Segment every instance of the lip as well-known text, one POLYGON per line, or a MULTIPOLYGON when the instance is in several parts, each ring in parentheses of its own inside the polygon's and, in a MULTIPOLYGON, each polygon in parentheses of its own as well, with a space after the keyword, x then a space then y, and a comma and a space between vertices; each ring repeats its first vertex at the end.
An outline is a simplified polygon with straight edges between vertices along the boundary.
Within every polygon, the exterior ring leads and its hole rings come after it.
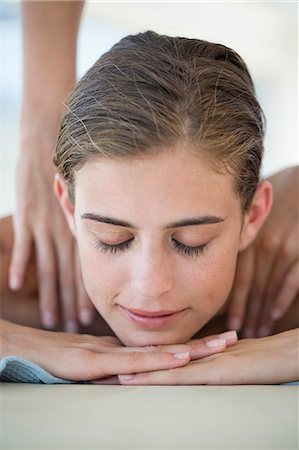
POLYGON ((149 329, 162 327, 171 324, 177 320, 181 317, 185 310, 175 312, 163 311, 155 311, 155 312, 136 310, 130 310, 120 305, 119 305, 121 310, 127 318, 128 318, 139 327, 149 329))

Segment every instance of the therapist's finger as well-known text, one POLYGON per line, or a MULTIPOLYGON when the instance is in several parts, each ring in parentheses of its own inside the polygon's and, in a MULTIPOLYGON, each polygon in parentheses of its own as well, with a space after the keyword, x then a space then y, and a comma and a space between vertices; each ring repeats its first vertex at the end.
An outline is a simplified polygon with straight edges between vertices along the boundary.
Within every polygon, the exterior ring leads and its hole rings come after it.
POLYGON ((61 238, 57 249, 57 255, 59 275, 59 294, 63 317, 65 331, 73 333, 78 332, 79 328, 77 318, 76 295, 74 273, 73 250, 73 238, 69 234, 62 244, 61 238))
POLYGON ((281 246, 274 264, 271 275, 269 279, 266 294, 266 298, 272 305, 271 311, 269 311, 273 320, 277 320, 281 318, 285 310, 282 299, 281 309, 279 303, 275 302, 280 286, 282 286, 287 274, 294 263, 299 257, 299 239, 297 226, 293 228, 284 241, 281 246))
POLYGON ((257 334, 258 337, 264 337, 271 334, 271 332, 274 326, 274 321, 271 317, 271 309, 274 311, 279 310, 279 317, 281 317, 285 314, 292 304, 296 298, 298 294, 299 290, 299 259, 290 267, 283 281, 282 281, 280 290, 278 290, 277 298, 273 301, 268 299, 268 303, 266 308, 263 314, 259 328, 257 334))
POLYGON ((77 315, 79 318, 80 322, 83 326, 87 326, 91 324, 95 315, 95 309, 85 289, 83 282, 80 263, 77 245, 74 241, 74 271, 75 277, 76 295, 77 315))
POLYGON ((294 300, 298 294, 299 290, 299 259, 291 267, 289 271, 286 275, 273 306, 275 310, 275 308, 279 309, 282 313, 283 316, 291 305, 294 300))
POLYGON ((9 271, 9 285, 10 289, 15 290, 20 289, 23 285, 25 273, 27 267, 31 252, 32 247, 32 236, 30 232, 25 225, 15 224, 14 229, 14 238, 11 261, 9 271))
POLYGON ((239 254, 238 258, 234 284, 230 296, 230 302, 228 308, 228 317, 227 324, 229 328, 239 331, 241 328, 244 321, 245 313, 254 273, 255 251, 253 245, 239 254))
POLYGON ((41 319, 44 326, 48 328, 52 328, 57 324, 58 318, 57 283, 57 276, 54 251, 53 246, 48 237, 47 233, 40 232, 36 238, 36 266, 38 283, 39 299, 39 307, 41 319))
POLYGON ((268 251, 268 246, 257 249, 254 265, 254 275, 251 283, 252 285, 251 291, 247 305, 246 318, 244 322, 243 337, 248 338, 252 338, 255 336, 257 327, 265 305, 264 296, 265 288, 267 281, 275 256, 268 251))

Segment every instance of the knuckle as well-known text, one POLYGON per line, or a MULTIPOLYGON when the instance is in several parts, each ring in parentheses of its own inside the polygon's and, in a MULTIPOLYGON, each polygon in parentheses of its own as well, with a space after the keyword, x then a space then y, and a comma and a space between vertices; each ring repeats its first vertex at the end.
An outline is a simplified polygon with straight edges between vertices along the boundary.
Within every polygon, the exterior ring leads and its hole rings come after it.
POLYGON ((144 353, 135 351, 133 352, 129 352, 127 355, 128 362, 134 366, 134 365, 138 365, 143 359, 143 354, 144 353))
POLYGON ((106 365, 105 364, 101 364, 99 369, 99 364, 95 362, 95 355, 97 359, 97 362, 101 356, 102 355, 98 354, 90 348, 85 347, 81 347, 77 349, 76 354, 76 360, 77 358, 79 364, 83 366, 87 366, 88 368, 89 377, 91 378, 104 377, 109 375, 109 371, 105 370, 106 365))
POLYGON ((80 347, 76 349, 76 355, 80 360, 85 361, 89 361, 94 357, 94 353, 90 348, 84 347, 80 347))
POLYGON ((162 345, 149 345, 145 347, 148 352, 155 352, 159 353, 162 352, 162 345))
POLYGON ((155 351, 155 346, 153 345, 147 345, 149 346, 144 346, 144 348, 146 351, 151 352, 155 351))

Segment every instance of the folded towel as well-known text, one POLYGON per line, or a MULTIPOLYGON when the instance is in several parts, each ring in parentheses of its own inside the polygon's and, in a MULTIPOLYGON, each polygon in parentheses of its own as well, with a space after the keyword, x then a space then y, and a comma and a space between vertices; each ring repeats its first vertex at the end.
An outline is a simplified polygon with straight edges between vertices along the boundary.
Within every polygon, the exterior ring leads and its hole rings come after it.
MULTIPOLYGON (((30 361, 14 355, 3 358, 0 362, 0 381, 25 383, 46 384, 116 384, 116 382, 105 380, 96 382, 82 381, 72 381, 56 377, 51 374, 36 364, 30 361)), ((296 382, 284 383, 282 385, 298 385, 299 381, 294 381, 296 382)))

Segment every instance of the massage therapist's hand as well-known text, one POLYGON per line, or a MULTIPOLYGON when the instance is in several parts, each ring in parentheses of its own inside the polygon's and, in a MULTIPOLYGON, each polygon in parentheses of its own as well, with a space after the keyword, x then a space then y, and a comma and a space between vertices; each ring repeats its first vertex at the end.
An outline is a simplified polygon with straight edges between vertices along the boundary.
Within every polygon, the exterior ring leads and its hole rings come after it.
POLYGON ((281 318, 289 308, 299 292, 299 165, 282 171, 268 178, 273 187, 273 207, 257 238, 250 247, 239 255, 234 285, 230 297, 228 308, 228 327, 239 330, 243 327, 243 337, 265 336, 270 334, 275 321, 281 318))
POLYGON ((228 348, 223 352, 192 361, 183 367, 155 371, 134 375, 130 380, 118 375, 121 384, 132 385, 219 385, 252 384, 278 384, 286 382, 299 380, 298 343, 299 336, 298 329, 294 329, 273 336, 255 339, 249 339, 239 340, 235 345, 228 348))
POLYGON ((62 312, 65 329, 71 332, 77 332, 77 314, 83 311, 82 325, 90 323, 94 310, 93 306, 84 290, 76 251, 76 245, 53 191, 54 167, 51 158, 56 136, 55 127, 50 124, 46 127, 46 120, 43 125, 36 120, 33 124, 28 124, 23 128, 22 147, 17 166, 16 181, 16 196, 17 204, 13 222, 14 226, 14 243, 10 268, 10 287, 15 290, 22 287, 25 273, 34 243, 34 248, 36 256, 36 268, 38 284, 40 314, 43 325, 49 328, 54 327, 60 320, 60 308, 62 312), (90 319, 86 321, 84 315, 89 314, 90 319))
POLYGON ((115 336, 100 337, 35 329, 0 320, 1 337, 0 342, 1 358, 11 355, 19 356, 29 360, 39 365, 55 376, 76 381, 89 380, 97 380, 119 374, 143 372, 166 369, 171 369, 186 365, 190 360, 204 357, 215 353, 224 351, 227 346, 235 344, 237 340, 235 332, 212 336, 194 341, 190 345, 186 344, 140 347, 125 347, 115 336))
POLYGON ((24 62, 23 73, 23 91, 20 130, 21 134, 21 150, 16 172, 16 212, 14 216, 14 229, 15 237, 10 272, 10 287, 15 290, 22 287, 24 276, 33 244, 35 248, 41 318, 42 323, 49 328, 57 324, 60 302, 67 331, 76 331, 77 314, 82 310, 83 316, 81 322, 84 326, 91 322, 94 309, 83 288, 80 272, 75 257, 76 247, 53 193, 54 169, 52 159, 60 122, 60 118, 66 99, 76 80, 76 45, 79 23, 83 6, 82 0, 74 2, 21 2, 24 62))

